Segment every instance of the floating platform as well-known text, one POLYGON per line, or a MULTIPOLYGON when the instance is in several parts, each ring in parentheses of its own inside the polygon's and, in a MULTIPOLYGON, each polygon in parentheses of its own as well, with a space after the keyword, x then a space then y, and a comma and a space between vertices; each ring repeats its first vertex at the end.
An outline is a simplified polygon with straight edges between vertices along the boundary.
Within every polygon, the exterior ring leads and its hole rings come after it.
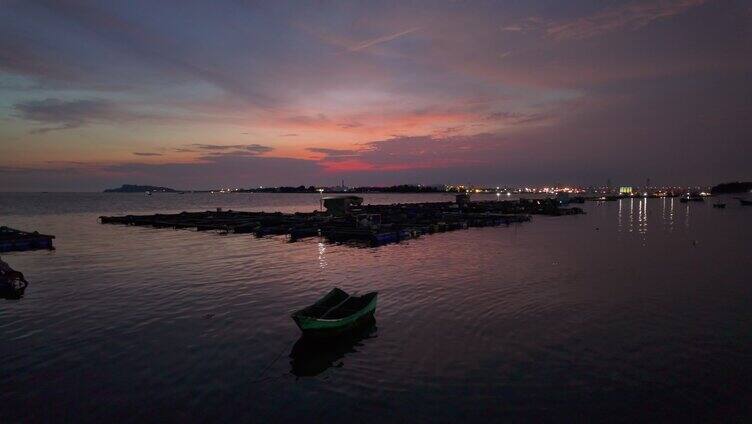
POLYGON ((345 213, 314 212, 289 214, 261 212, 224 211, 186 212, 172 214, 100 216, 101 224, 115 224, 161 228, 192 229, 199 231, 215 231, 219 233, 252 234, 258 237, 287 235, 292 242, 304 238, 321 236, 332 242, 354 243, 375 246, 397 242, 418 237, 425 234, 479 227, 506 225, 529 221, 532 214, 555 215, 568 215, 584 213, 580 208, 562 208, 552 199, 534 200, 467 202, 458 203, 448 202, 415 203, 383 205, 350 205, 345 213))
POLYGON ((26 232, 3 226, 0 229, 0 252, 19 251, 45 249, 50 250, 54 249, 52 241, 55 237, 51 235, 47 235, 36 232, 26 232))

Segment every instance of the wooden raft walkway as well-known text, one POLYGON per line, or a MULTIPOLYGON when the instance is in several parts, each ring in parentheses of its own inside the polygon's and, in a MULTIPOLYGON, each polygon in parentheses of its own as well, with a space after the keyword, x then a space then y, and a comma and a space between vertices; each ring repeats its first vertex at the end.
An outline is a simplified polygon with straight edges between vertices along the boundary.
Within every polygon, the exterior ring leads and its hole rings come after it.
POLYGON ((508 201, 470 202, 461 206, 451 202, 418 203, 383 205, 361 205, 338 217, 326 212, 299 213, 223 211, 185 212, 174 214, 107 216, 100 217, 100 223, 180 229, 194 229, 198 231, 215 231, 220 233, 253 234, 258 237, 288 234, 290 241, 308 237, 322 236, 333 242, 353 242, 371 245, 382 245, 433 233, 478 227, 496 226, 529 221, 531 214, 562 215, 582 213, 580 208, 561 209, 552 200, 538 201, 508 201))

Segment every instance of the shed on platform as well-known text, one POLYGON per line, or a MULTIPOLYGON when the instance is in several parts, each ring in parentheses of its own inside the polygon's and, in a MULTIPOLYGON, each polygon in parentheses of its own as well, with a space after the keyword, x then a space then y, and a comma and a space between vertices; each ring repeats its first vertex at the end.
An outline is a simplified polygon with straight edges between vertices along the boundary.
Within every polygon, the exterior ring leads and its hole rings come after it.
POLYGON ((347 195, 343 196, 335 196, 325 197, 321 199, 323 205, 330 214, 338 216, 344 215, 350 212, 351 208, 359 206, 363 203, 363 199, 364 198, 352 195, 347 195))
POLYGON ((460 193, 462 194, 457 194, 455 197, 456 204, 457 204, 459 208, 465 208, 470 202, 470 195, 467 193, 460 193))

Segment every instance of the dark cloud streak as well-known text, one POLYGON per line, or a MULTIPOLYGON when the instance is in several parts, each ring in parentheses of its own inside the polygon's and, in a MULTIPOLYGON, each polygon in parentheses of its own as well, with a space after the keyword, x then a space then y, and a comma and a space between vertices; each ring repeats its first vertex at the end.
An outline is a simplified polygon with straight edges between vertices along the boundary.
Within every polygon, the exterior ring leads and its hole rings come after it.
POLYGON ((26 120, 47 125, 53 125, 34 130, 33 132, 41 133, 58 130, 77 128, 92 122, 104 120, 111 121, 120 119, 121 115, 119 110, 110 102, 98 99, 86 100, 64 101, 59 99, 49 98, 44 100, 23 102, 13 106, 17 117, 26 120))
POLYGON ((359 152, 358 150, 344 149, 322 148, 312 147, 305 149, 311 152, 316 153, 323 154, 329 157, 344 156, 356 156, 359 152))
POLYGON ((225 152, 230 151, 242 151, 247 154, 260 154, 267 153, 274 150, 272 147, 255 144, 246 144, 226 145, 204 144, 195 143, 189 146, 202 150, 225 152))

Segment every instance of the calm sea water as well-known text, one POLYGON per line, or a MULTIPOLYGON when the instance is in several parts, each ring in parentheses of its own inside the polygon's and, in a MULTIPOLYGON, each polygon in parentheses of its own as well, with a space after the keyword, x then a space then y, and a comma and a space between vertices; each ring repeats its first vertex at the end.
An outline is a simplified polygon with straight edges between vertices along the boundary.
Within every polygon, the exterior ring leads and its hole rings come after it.
MULTIPOLYGON (((318 208, 318 195, 254 195, 0 194, 0 224, 57 235, 57 250, 3 254, 3 258, 31 281, 23 299, 0 301, 0 422, 61 421, 142 421, 343 422, 498 420, 670 420, 749 420, 752 412, 752 210, 730 199, 726 210, 713 209, 710 204, 682 204, 671 198, 584 204, 587 215, 552 218, 536 216, 530 223, 439 234, 377 248, 357 248, 323 243, 316 238, 290 244, 283 239, 104 225, 96 223, 100 214, 214 209, 308 211, 318 208), (358 339, 312 350, 298 343, 299 333, 288 313, 314 301, 334 285, 353 292, 380 291, 375 326, 358 339)), ((446 200, 444 195, 366 195, 366 202, 381 203, 446 200)))

